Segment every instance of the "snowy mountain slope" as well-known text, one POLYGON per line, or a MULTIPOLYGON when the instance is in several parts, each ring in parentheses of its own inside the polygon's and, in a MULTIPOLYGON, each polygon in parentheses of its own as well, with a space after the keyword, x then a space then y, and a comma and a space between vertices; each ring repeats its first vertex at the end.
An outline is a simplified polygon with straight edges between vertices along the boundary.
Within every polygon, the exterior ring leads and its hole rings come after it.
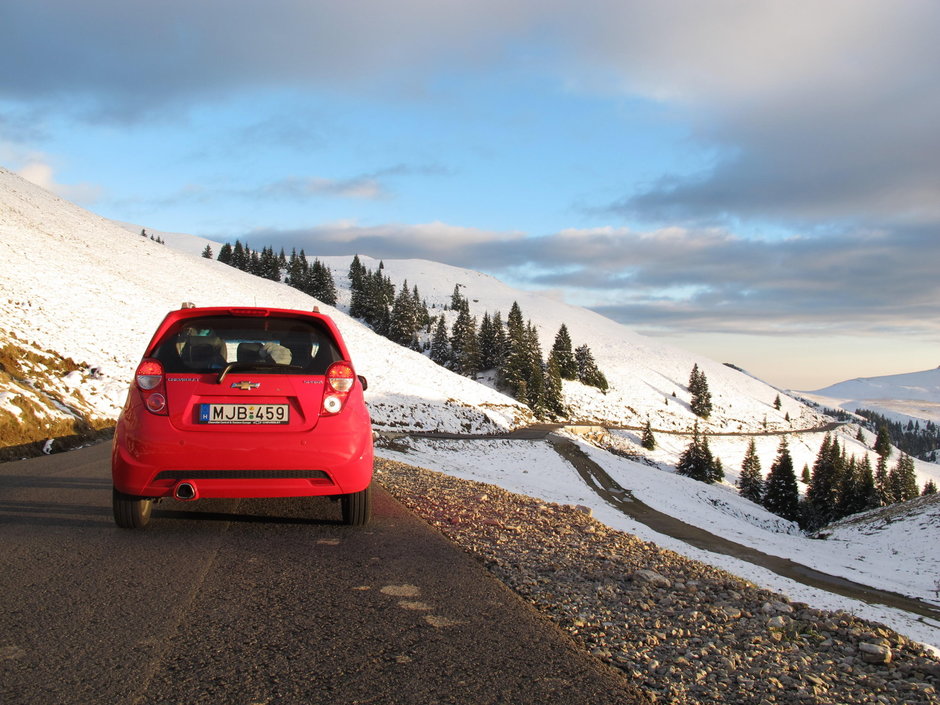
POLYGON ((940 424, 940 368, 917 372, 849 380, 810 392, 801 392, 800 396, 823 406, 831 408, 839 408, 852 412, 861 408, 873 410, 895 421, 905 423, 909 420, 932 421, 940 424))
POLYGON ((812 392, 812 394, 834 398, 877 399, 899 399, 940 403, 940 368, 925 371, 866 378, 858 378, 838 383, 812 392))
MULTIPOLYGON (((485 312, 500 312, 504 321, 514 301, 518 303, 526 319, 531 319, 539 331, 543 357, 547 357, 562 322, 568 326, 574 347, 587 343, 611 386, 607 394, 577 383, 564 382, 566 402, 575 409, 577 419, 615 425, 641 426, 649 417, 655 428, 674 431, 689 430, 697 422, 710 431, 727 432, 787 430, 815 428, 831 420, 746 373, 636 334, 622 325, 597 314, 538 293, 517 290, 483 273, 424 260, 383 260, 384 271, 396 287, 417 285, 432 315, 444 314, 449 326, 457 315, 448 309, 456 285, 469 302, 472 314, 480 320, 485 312), (690 395, 686 387, 694 364, 706 374, 714 408, 708 421, 699 420, 689 409, 690 395), (781 409, 774 408, 774 401, 780 395, 781 409)), ((216 254, 222 243, 177 233, 168 233, 146 228, 147 233, 162 238, 168 246, 197 257, 208 244, 216 254)), ((331 270, 338 289, 338 309, 349 310, 350 294, 347 275, 353 254, 319 258, 331 270)), ((359 254, 361 264, 375 271, 381 261, 359 254)), ((139 234, 142 227, 135 224, 120 224, 127 232, 139 234)), ((269 243, 256 242, 251 247, 260 248, 269 243)))
MULTIPOLYGON (((308 309, 320 303, 288 286, 245 274, 216 261, 193 256, 156 243, 58 198, 8 172, 0 169, 0 258, 3 268, 0 289, 2 330, 78 362, 87 372, 74 388, 88 398, 102 418, 116 418, 137 362, 158 323, 168 311, 189 300, 202 305, 248 305, 308 309)), ((499 392, 454 374, 378 336, 341 312, 321 307, 335 318, 352 352, 357 371, 371 381, 368 396, 376 428, 495 432, 526 422, 528 410, 499 392)), ((2 389, 8 409, 18 392, 12 389, 2 389)))
MULTIPOLYGON (((421 260, 386 260, 384 264, 385 272, 397 286, 407 279, 409 286, 416 284, 435 314, 449 304, 456 284, 469 302, 472 314, 481 319, 484 312, 500 312, 504 321, 513 302, 518 302, 525 318, 533 321, 539 331, 543 356, 547 356, 562 322, 567 325, 574 346, 587 343, 611 385, 607 395, 577 384, 565 384, 566 401, 577 408, 579 419, 602 421, 609 424, 642 425, 649 417, 655 427, 674 430, 690 429, 698 418, 688 408, 690 396, 686 388, 693 365, 697 364, 706 375, 713 400, 714 410, 708 422, 699 422, 711 431, 778 430, 815 427, 829 421, 806 406, 781 394, 782 409, 774 409, 774 401, 779 392, 765 383, 724 365, 636 334, 624 326, 585 309, 570 305, 541 294, 514 289, 488 275, 473 271, 421 260)), ((351 258, 329 257, 322 260, 344 279, 351 258)), ((360 256, 362 263, 373 270, 378 266, 377 260, 360 256)))

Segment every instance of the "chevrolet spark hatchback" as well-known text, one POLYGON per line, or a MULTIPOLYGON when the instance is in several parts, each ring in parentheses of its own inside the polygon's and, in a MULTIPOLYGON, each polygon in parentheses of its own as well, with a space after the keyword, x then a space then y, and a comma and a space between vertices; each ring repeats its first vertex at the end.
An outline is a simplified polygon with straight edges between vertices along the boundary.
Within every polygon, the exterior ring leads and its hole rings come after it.
POLYGON ((115 523, 124 528, 141 528, 149 522, 153 502, 169 496, 181 501, 209 498, 332 496, 341 500, 343 522, 359 526, 370 521, 373 454, 371 426, 363 395, 366 380, 356 376, 347 349, 333 320, 319 313, 267 308, 198 308, 186 306, 165 316, 145 351, 116 427, 112 450, 113 508, 115 523))

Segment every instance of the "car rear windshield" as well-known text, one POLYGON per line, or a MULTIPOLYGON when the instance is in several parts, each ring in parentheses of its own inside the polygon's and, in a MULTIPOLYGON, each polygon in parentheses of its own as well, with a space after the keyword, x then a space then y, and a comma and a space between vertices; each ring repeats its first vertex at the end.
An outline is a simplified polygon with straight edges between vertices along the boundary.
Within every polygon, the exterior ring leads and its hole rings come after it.
POLYGON ((169 329, 158 344, 153 356, 161 362, 167 372, 212 372, 224 369, 233 363, 232 370, 242 369, 274 373, 325 374, 330 364, 343 359, 330 331, 317 321, 291 318, 223 316, 184 319, 169 329))

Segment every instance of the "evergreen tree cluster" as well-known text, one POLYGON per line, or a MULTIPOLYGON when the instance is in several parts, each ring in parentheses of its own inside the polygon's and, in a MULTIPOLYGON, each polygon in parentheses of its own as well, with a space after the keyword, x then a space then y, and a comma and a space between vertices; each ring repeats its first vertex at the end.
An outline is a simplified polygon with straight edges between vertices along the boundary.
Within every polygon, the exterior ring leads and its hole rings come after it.
POLYGON ((217 260, 242 271, 279 282, 281 281, 281 270, 287 266, 287 261, 282 250, 279 256, 274 255, 272 248, 266 247, 260 252, 252 250, 247 244, 244 245, 237 239, 234 246, 226 242, 220 249, 217 260))
POLYGON ((561 325, 547 359, 543 359, 537 328, 530 320, 526 320, 517 302, 513 303, 504 325, 501 312, 485 312, 480 323, 470 312, 469 301, 460 293, 460 285, 456 284, 449 307, 458 313, 450 332, 442 316, 438 317, 430 342, 430 359, 464 376, 473 376, 485 370, 495 370, 498 383, 507 393, 530 407, 538 416, 554 418, 564 417, 570 412, 563 403, 562 380, 577 380, 605 391, 609 388, 606 378, 598 367, 589 347, 585 344, 574 350, 566 324, 561 325))
MULTIPOLYGON (((805 498, 800 500, 796 476, 785 438, 781 442, 777 457, 766 479, 762 478, 755 442, 751 441, 743 462, 738 484, 740 494, 779 515, 799 523, 804 529, 815 530, 849 515, 917 497, 918 491, 913 458, 903 453, 895 465, 889 468, 890 447, 886 443, 874 469, 867 454, 860 461, 854 456, 848 456, 838 440, 827 433, 811 470, 804 468, 804 479, 808 485, 805 498)), ((929 495, 930 489, 925 487, 924 493, 929 495)))
MULTIPOLYGON (((543 360, 536 327, 524 319, 518 304, 514 302, 505 326, 499 313, 485 312, 481 321, 471 314, 469 303, 456 285, 449 305, 458 315, 449 331, 444 315, 432 317, 416 286, 409 287, 407 280, 397 289, 385 272, 383 263, 374 271, 364 266, 357 254, 352 260, 348 273, 351 297, 349 315, 362 320, 376 332, 403 346, 429 354, 431 360, 464 376, 472 377, 484 370, 495 370, 499 384, 512 396, 529 406, 539 416, 558 418, 568 415, 562 396, 562 379, 576 380, 606 392, 609 385, 586 344, 573 350, 570 335, 564 323, 559 330, 547 360, 543 360)), ((236 240, 234 246, 226 242, 218 252, 218 261, 255 275, 281 281, 282 271, 286 273, 284 282, 330 305, 336 305, 337 293, 331 271, 316 258, 311 266, 303 250, 293 252, 288 260, 282 249, 278 256, 269 246, 258 252, 236 240)), ((212 258, 212 248, 207 246, 201 256, 212 258)))
POLYGON ((709 447, 707 436, 701 433, 697 421, 694 427, 692 441, 680 457, 676 467, 677 473, 709 484, 724 479, 724 473, 720 459, 713 457, 709 447))
POLYGON ((803 511, 803 524, 810 529, 815 529, 854 513, 912 499, 919 495, 913 459, 903 452, 895 465, 889 468, 890 444, 885 433, 880 433, 875 447, 879 455, 874 470, 868 455, 859 461, 853 456, 847 457, 844 446, 840 448, 838 440, 827 434, 819 451, 812 470, 803 511))
POLYGON ((765 480, 762 476, 761 465, 757 452, 755 440, 751 439, 743 461, 738 483, 739 492, 744 497, 789 520, 798 521, 801 515, 799 490, 792 458, 785 436, 779 445, 777 455, 765 480))
MULTIPOLYGON (((288 260, 283 249, 276 256, 272 247, 264 247, 260 252, 251 250, 249 246, 236 239, 234 247, 227 242, 222 245, 217 257, 218 261, 248 273, 278 282, 282 281, 282 272, 287 272, 283 282, 331 306, 336 305, 337 295, 335 284, 330 269, 316 258, 311 266, 303 250, 298 254, 295 249, 288 260)), ((201 255, 210 259, 213 254, 208 244, 201 255)))
MULTIPOLYGON (((159 236, 155 236, 152 234, 150 234, 149 237, 150 240, 155 242, 158 244, 165 244, 165 241, 159 236)), ((141 229, 141 237, 148 237, 145 229, 141 229)))
POLYGON ((316 257, 311 265, 302 248, 299 254, 292 250, 290 257, 287 261, 285 283, 321 301, 326 305, 335 306, 337 301, 337 292, 331 270, 316 257))
POLYGON ((419 331, 430 327, 431 321, 426 302, 422 299, 416 286, 410 288, 406 279, 398 291, 384 271, 384 263, 380 262, 375 271, 363 266, 357 254, 351 263, 348 274, 351 294, 350 315, 362 320, 376 332, 403 346, 420 351, 425 348, 419 339, 419 331))
POLYGON ((874 411, 866 409, 858 409, 856 413, 867 420, 866 426, 873 432, 880 432, 882 428, 887 435, 889 442, 905 453, 922 460, 933 461, 933 455, 940 447, 940 425, 928 420, 922 426, 920 420, 909 420, 906 424, 896 421, 892 421, 886 417, 874 411))

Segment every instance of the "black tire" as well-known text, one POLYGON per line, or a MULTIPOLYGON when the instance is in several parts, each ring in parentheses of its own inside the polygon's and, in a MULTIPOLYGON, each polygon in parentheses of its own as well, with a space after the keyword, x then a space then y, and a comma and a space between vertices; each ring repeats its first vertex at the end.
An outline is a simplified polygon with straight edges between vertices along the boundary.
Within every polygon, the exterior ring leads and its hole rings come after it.
POLYGON ((113 488, 112 494, 113 500, 113 516, 118 527, 129 529, 137 529, 145 527, 149 522, 153 503, 153 499, 124 494, 113 488))
POLYGON ((366 488, 359 492, 341 495, 342 518, 343 524, 354 526, 363 526, 369 523, 371 519, 371 484, 366 488))

